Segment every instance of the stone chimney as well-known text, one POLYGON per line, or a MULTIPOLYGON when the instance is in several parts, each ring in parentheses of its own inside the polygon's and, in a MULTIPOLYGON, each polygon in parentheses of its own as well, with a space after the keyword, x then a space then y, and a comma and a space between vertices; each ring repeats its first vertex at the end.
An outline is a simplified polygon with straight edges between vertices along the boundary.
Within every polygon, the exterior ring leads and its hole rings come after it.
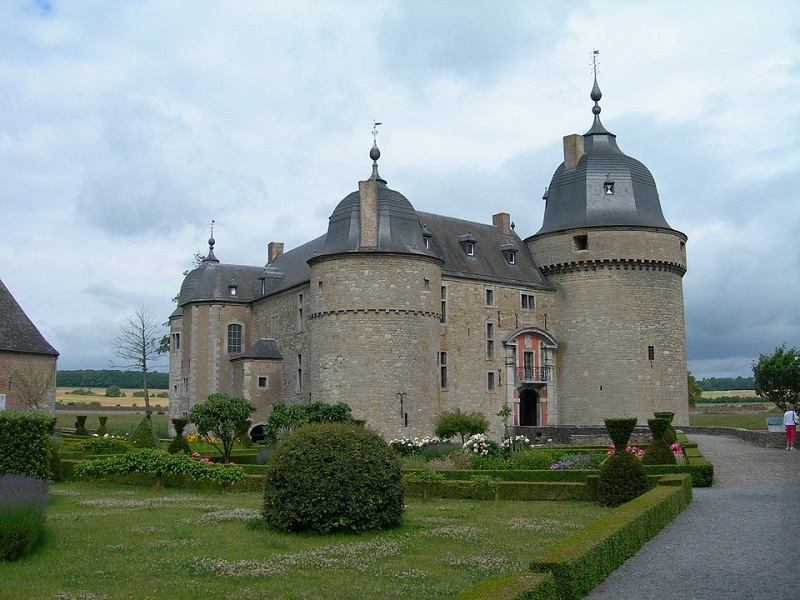
POLYGON ((577 134, 572 134, 563 137, 564 157, 564 166, 565 170, 570 170, 574 168, 584 153, 584 136, 577 134))
POLYGON ((359 182, 360 224, 360 241, 359 245, 362 247, 376 247, 378 244, 378 196, 377 182, 374 178, 368 180, 359 182))
POLYGON ((511 235, 511 225, 510 214, 505 212, 493 215, 492 220, 495 227, 499 228, 502 233, 506 235, 511 235))
POLYGON ((270 242, 268 245, 268 264, 270 264, 277 258, 283 254, 284 248, 284 243, 280 242, 270 242))

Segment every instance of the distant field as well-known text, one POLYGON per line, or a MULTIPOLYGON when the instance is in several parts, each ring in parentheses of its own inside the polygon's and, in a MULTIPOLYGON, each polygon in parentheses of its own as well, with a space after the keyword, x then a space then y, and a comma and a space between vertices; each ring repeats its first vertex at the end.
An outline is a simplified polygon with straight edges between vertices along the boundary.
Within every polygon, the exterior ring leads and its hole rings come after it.
MULTIPOLYGON (((134 392, 141 392, 141 389, 120 389, 125 395, 122 397, 105 397, 106 388, 81 388, 85 390, 91 391, 96 395, 81 395, 71 394, 69 393, 79 388, 67 388, 59 387, 56 391, 56 401, 61 403, 78 402, 88 405, 94 402, 99 402, 101 406, 107 407, 122 406, 132 407, 134 404, 138 407, 144 406, 144 397, 133 397, 134 392)), ((159 393, 166 393, 166 390, 150 390, 150 399, 151 407, 155 408, 159 406, 163 407, 167 407, 170 399, 154 397, 159 393)))
POLYGON ((710 399, 726 396, 737 397, 752 398, 756 397, 755 390, 731 390, 727 391, 702 391, 702 398, 712 398, 710 399))

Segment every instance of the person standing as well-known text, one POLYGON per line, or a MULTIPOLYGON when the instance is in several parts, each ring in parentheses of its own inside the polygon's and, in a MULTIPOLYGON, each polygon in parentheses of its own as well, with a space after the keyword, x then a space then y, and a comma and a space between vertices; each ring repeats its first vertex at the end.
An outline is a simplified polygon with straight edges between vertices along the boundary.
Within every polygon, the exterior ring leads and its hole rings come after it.
POLYGON ((783 418, 786 434, 787 450, 792 451, 796 450, 795 445, 795 439, 798 420, 798 414, 794 409, 790 408, 784 413, 784 418, 783 418))

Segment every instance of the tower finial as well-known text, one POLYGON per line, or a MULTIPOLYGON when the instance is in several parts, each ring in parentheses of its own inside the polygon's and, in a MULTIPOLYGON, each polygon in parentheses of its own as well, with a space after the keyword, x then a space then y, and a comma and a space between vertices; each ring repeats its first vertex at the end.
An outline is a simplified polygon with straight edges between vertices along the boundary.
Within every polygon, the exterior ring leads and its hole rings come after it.
POLYGON ((373 136, 373 146, 370 151, 370 157, 373 161, 372 170, 372 175, 370 179, 372 179, 386 183, 386 181, 381 178, 378 172, 378 168, 377 161, 380 157, 381 153, 377 145, 377 138, 378 132, 377 127, 383 123, 381 122, 373 121, 373 128, 372 132, 373 136))
POLYGON ((595 49, 592 53, 592 65, 594 80, 593 88, 590 96, 595 104, 592 110, 593 114, 597 116, 601 113, 601 108, 599 105, 599 101, 602 97, 602 93, 598 85, 597 80, 599 58, 599 50, 595 49))
POLYGON ((214 247, 215 243, 214 234, 214 226, 215 222, 212 218, 210 229, 210 236, 208 241, 209 247, 209 251, 208 255, 205 260, 210 261, 216 261, 218 262, 214 254, 214 247))

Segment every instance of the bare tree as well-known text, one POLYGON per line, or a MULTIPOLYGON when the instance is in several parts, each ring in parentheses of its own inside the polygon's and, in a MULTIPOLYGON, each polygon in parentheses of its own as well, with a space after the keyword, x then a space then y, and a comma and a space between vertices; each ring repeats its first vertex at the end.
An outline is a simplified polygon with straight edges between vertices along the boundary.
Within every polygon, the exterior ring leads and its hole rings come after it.
POLYGON ((159 342, 163 328, 159 319, 156 318, 152 309, 139 304, 132 315, 127 317, 120 327, 120 332, 113 340, 114 348, 111 353, 123 362, 111 365, 117 368, 131 369, 141 371, 146 417, 150 422, 151 418, 151 411, 147 381, 148 369, 163 365, 155 364, 162 352, 159 347, 159 342))

